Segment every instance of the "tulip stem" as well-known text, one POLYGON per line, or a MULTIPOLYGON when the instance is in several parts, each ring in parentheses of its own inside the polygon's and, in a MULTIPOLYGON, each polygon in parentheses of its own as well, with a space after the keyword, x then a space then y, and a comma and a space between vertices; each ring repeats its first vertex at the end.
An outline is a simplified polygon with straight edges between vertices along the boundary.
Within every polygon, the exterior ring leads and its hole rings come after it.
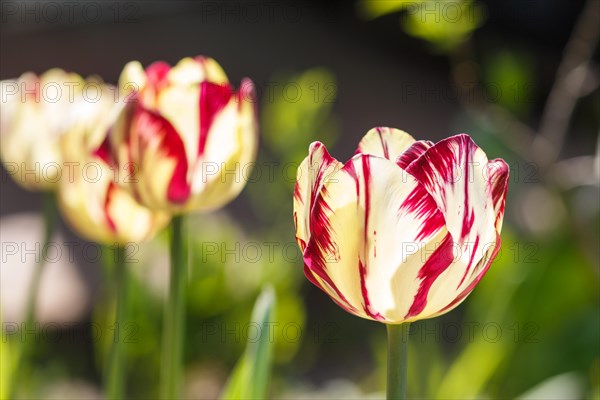
MULTIPOLYGON (((43 203, 42 207, 44 228, 43 242, 34 266, 28 291, 28 295, 25 312, 24 324, 20 328, 25 332, 29 332, 33 330, 37 330, 37 326, 34 326, 36 319, 35 313, 40 286, 41 278, 43 273, 49 245, 56 226, 57 215, 55 202, 54 193, 50 192, 43 193, 43 203)), ((23 363, 31 359, 36 340, 25 340, 29 335, 22 335, 23 345, 21 350, 17 357, 14 369, 15 379, 9 388, 8 399, 14 398, 16 390, 16 384, 27 376, 27 368, 23 368, 23 363)))
POLYGON ((127 323, 127 275, 126 256, 124 247, 115 244, 114 251, 114 270, 113 274, 116 308, 113 339, 109 356, 108 369, 106 372, 106 393, 108 399, 125 399, 125 373, 126 369, 125 360, 124 342, 125 336, 125 327, 127 323))
POLYGON ((174 216, 171 222, 170 254, 171 258, 170 275, 170 286, 164 319, 163 334, 163 354, 161 380, 161 396, 165 399, 177 399, 181 398, 180 392, 181 388, 183 346, 185 325, 185 308, 187 277, 187 248, 184 237, 182 216, 174 216))
POLYGON ((406 399, 407 373, 408 347, 408 343, 410 323, 404 323, 397 325, 387 324, 388 348, 387 375, 387 399, 402 400, 406 399))

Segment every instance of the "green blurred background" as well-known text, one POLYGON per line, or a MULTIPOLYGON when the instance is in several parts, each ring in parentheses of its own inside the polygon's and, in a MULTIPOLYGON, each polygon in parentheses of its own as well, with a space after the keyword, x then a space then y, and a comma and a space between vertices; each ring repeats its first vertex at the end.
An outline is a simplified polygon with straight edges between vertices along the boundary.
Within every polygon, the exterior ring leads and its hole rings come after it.
MULTIPOLYGON (((467 398, 574 399, 600 398, 599 157, 600 74, 597 45, 600 7, 599 1, 418 1, 387 0, 312 2, 210 1, 76 2, 72 17, 59 1, 60 18, 42 2, 2 2, 0 74, 3 80, 29 70, 41 72, 53 66, 100 76, 114 84, 124 63, 136 58, 145 64, 160 59, 173 63, 187 55, 206 54, 218 60, 235 84, 248 75, 258 85, 261 143, 257 162, 242 195, 222 211, 188 217, 192 255, 185 351, 185 394, 190 398, 217 398, 246 345, 268 336, 274 347, 269 398, 382 398, 385 381, 385 326, 348 315, 303 277, 301 256, 295 244, 291 202, 296 168, 313 140, 322 141, 339 160, 347 160, 368 128, 381 125, 405 129, 418 139, 436 140, 467 131, 491 158, 502 157, 510 164, 511 174, 501 252, 488 273, 465 303, 447 315, 412 325, 408 396, 431 399, 467 398), (253 305, 264 284, 274 286, 277 299, 270 326, 250 324, 253 305)), ((34 243, 41 238, 40 196, 18 188, 3 172, 0 195, 2 255, 1 290, 3 331, 0 382, 5 388, 14 373, 11 358, 26 340, 37 340, 32 364, 25 365, 27 380, 17 389, 21 398, 101 398, 102 369, 112 334, 110 249, 84 242, 62 224, 56 240, 64 251, 50 262, 41 284, 38 333, 18 332, 32 256, 8 255, 4 243, 34 243)), ((129 366, 128 391, 131 398, 156 398, 160 358, 160 334, 168 264, 165 234, 150 243, 130 246, 131 273, 127 353, 129 366)))

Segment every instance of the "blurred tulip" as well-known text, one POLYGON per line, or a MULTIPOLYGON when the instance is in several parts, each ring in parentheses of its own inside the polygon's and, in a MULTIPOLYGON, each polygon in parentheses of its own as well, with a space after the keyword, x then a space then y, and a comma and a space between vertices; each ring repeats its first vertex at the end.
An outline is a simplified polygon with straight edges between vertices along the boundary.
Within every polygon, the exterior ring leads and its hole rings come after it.
POLYGON ((0 110, 0 129, 1 147, 0 154, 6 170, 18 184, 30 190, 54 190, 61 178, 63 165, 58 143, 61 136, 87 117, 81 113, 81 109, 72 105, 76 102, 80 102, 87 97, 90 101, 98 98, 91 87, 97 84, 92 81, 87 81, 77 74, 66 72, 60 69, 52 69, 39 76, 29 72, 22 75, 19 79, 2 81, 2 106, 0 110))
POLYGON ((450 137, 435 144, 428 141, 416 141, 406 132, 389 128, 377 128, 368 132, 361 141, 354 157, 344 165, 332 158, 320 142, 313 143, 298 172, 294 198, 294 214, 297 241, 303 253, 306 277, 346 310, 358 316, 391 324, 397 324, 436 316, 447 312, 461 303, 488 270, 500 247, 500 235, 509 173, 507 164, 501 159, 489 161, 483 151, 465 134, 450 137))
POLYGON ((65 220, 80 234, 90 240, 108 244, 122 244, 142 241, 148 239, 165 226, 170 220, 169 214, 162 212, 154 212, 138 204, 129 193, 118 185, 120 180, 125 179, 109 166, 108 155, 102 145, 122 106, 121 102, 116 102, 113 93, 116 88, 106 85, 101 85, 102 95, 97 102, 82 101, 74 103, 73 107, 82 111, 88 117, 62 136, 60 142, 61 153, 65 163, 69 168, 68 173, 60 181, 58 193, 58 203, 65 220))
POLYGON ((180 213, 193 210, 211 210, 221 207, 238 195, 249 175, 251 164, 255 158, 258 143, 254 88, 250 79, 243 80, 239 92, 233 91, 222 68, 211 58, 183 58, 174 68, 163 62, 156 62, 144 70, 139 62, 130 62, 124 69, 120 78, 120 89, 129 94, 126 107, 121 114, 109 138, 111 151, 120 169, 128 171, 132 178, 127 186, 137 200, 149 208, 180 213))

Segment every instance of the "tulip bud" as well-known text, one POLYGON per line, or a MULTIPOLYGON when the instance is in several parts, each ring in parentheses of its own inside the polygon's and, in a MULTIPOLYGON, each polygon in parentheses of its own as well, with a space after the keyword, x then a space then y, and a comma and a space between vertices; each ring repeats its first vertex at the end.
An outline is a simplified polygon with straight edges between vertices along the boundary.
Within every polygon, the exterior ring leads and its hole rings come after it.
POLYGON ((489 161, 483 151, 465 134, 450 137, 435 144, 428 141, 416 141, 406 132, 388 128, 375 128, 367 133, 360 143, 354 157, 344 165, 332 157, 320 142, 311 144, 308 156, 299 167, 294 197, 294 215, 297 242, 302 250, 307 278, 347 311, 358 316, 391 324, 397 324, 432 317, 446 313, 461 303, 485 274, 500 248, 500 235, 509 175, 508 165, 501 159, 489 161))
POLYGON ((238 92, 233 91, 222 68, 211 58, 196 57, 182 59, 174 68, 163 62, 154 63, 145 69, 137 62, 128 63, 121 74, 119 87, 127 102, 118 119, 109 137, 111 154, 119 168, 129 171, 132 177, 126 187, 140 203, 152 209, 169 211, 178 213, 193 210, 207 211, 221 207, 237 196, 242 189, 248 176, 248 165, 254 161, 258 143, 254 88, 252 82, 244 79, 238 92))

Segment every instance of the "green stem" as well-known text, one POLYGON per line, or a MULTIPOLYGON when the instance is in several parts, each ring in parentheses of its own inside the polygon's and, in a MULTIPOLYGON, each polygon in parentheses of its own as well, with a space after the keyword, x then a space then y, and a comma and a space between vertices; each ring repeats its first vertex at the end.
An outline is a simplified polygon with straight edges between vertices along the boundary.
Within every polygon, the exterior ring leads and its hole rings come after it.
POLYGON ((126 256, 124 247, 115 245, 114 250, 114 278, 116 309, 113 341, 111 347, 110 356, 106 373, 106 393, 108 399, 125 399, 125 374, 126 368, 124 343, 125 333, 125 326, 127 322, 127 275, 126 256))
MULTIPOLYGON (((36 320, 35 312, 41 279, 47 257, 48 248, 54 231, 56 226, 56 219, 57 215, 55 203, 54 194, 50 192, 43 193, 43 201, 44 235, 43 240, 34 268, 32 277, 29 288, 25 312, 25 321, 22 327, 22 332, 30 332, 36 328, 34 325, 36 320)), ((15 398, 15 394, 17 383, 26 377, 28 368, 24 368, 23 364, 32 356, 35 345, 35 340, 26 340, 28 334, 22 335, 23 344, 21 352, 17 355, 17 359, 15 363, 15 380, 8 390, 8 399, 15 398)))
POLYGON ((386 399, 402 400, 406 399, 407 373, 408 347, 408 343, 410 323, 405 323, 397 325, 387 324, 388 346, 387 395, 386 399))
POLYGON ((181 388, 183 346, 185 325, 185 307, 187 276, 187 248, 184 237, 182 216, 176 216, 172 218, 171 227, 170 252, 171 250, 170 286, 164 319, 163 334, 163 352, 161 380, 161 397, 165 399, 177 399, 181 398, 180 392, 181 388))

